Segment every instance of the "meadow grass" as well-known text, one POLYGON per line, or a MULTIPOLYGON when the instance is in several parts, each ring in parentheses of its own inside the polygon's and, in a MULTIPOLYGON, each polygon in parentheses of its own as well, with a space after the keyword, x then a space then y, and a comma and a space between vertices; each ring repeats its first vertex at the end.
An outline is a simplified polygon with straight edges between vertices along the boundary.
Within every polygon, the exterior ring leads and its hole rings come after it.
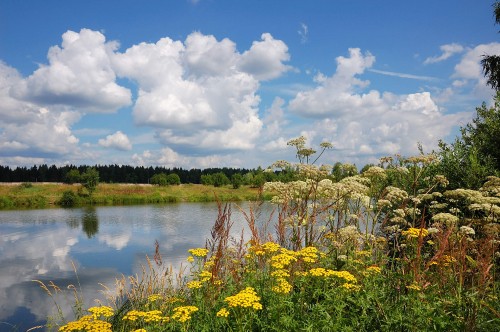
POLYGON ((194 184, 184 184, 176 186, 162 186, 127 184, 109 184, 103 183, 99 184, 96 190, 91 196, 79 185, 44 183, 18 183, 14 184, 0 184, 0 209, 19 208, 39 208, 54 207, 63 205, 61 200, 65 192, 74 192, 74 199, 73 206, 90 205, 124 205, 181 202, 212 202, 217 200, 224 201, 248 201, 260 199, 259 189, 245 186, 235 189, 229 186, 217 187, 194 184))
POLYGON ((489 177, 480 190, 446 190, 446 178, 432 173, 433 155, 423 155, 389 162, 385 167, 373 167, 361 174, 333 182, 326 169, 308 165, 295 166, 301 179, 287 183, 267 183, 263 188, 273 194, 272 203, 276 204, 276 221, 258 224, 255 217, 260 214, 260 204, 256 201, 245 214, 250 235, 230 238, 232 205, 219 203, 219 213, 207 242, 186 252, 186 262, 179 270, 165 264, 157 242, 155 256, 147 259, 141 275, 120 278, 114 290, 107 289, 106 303, 83 311, 71 321, 61 320, 56 326, 59 331, 283 331, 498 331, 500 324, 500 246, 500 177, 489 177))

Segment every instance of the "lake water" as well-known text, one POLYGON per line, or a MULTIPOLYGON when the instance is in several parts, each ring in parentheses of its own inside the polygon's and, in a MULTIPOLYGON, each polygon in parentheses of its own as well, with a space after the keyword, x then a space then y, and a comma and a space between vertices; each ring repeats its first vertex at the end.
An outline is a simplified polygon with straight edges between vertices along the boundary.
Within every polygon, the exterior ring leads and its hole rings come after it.
MULTIPOLYGON (((44 324, 48 315, 53 314, 54 302, 33 280, 39 280, 47 284, 51 281, 63 289, 72 283, 80 288, 87 306, 95 304, 94 299, 104 299, 100 283, 113 288, 116 280, 123 275, 140 275, 147 255, 152 258, 155 250, 155 240, 159 242, 163 261, 176 267, 185 262, 190 248, 203 247, 218 213, 217 205, 213 203, 180 203, 180 204, 112 207, 92 207, 69 209, 59 209, 0 211, 0 331, 24 331, 32 326, 44 324), (77 276, 72 266, 76 266, 77 276)), ((232 204, 233 235, 239 238, 246 224, 244 217, 235 204, 232 204)), ((269 216, 272 206, 264 205, 262 216, 263 220, 269 216)), ((61 303, 66 314, 71 314, 71 305, 61 303)), ((241 209, 248 211, 248 203, 241 203, 241 209)), ((72 303, 69 297, 67 303, 72 303)))

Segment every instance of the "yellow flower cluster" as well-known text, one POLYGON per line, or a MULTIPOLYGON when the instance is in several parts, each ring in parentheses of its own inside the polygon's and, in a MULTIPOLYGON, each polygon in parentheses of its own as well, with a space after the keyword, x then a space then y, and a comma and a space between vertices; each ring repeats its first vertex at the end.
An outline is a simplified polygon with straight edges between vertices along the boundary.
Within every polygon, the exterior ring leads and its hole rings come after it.
POLYGON ((210 281, 212 277, 212 273, 210 271, 204 270, 200 272, 199 277, 201 282, 205 282, 210 281))
POLYGON ((107 318, 113 316, 114 312, 114 311, 111 307, 107 306, 102 306, 98 307, 92 307, 87 310, 91 313, 94 320, 96 320, 100 317, 102 316, 107 318))
POLYGON ((260 244, 256 244, 252 245, 249 249, 249 255, 250 257, 252 253, 253 254, 257 256, 263 256, 267 254, 272 253, 278 252, 281 248, 282 247, 278 244, 269 241, 261 245, 260 244))
POLYGON ((304 262, 310 263, 314 263, 317 261, 319 254, 319 250, 315 247, 310 246, 302 249, 298 252, 297 253, 298 256, 302 258, 304 262))
POLYGON ((365 271, 365 275, 381 274, 381 268, 377 266, 368 266, 365 271))
POLYGON ((373 253, 369 250, 364 250, 360 251, 356 251, 356 256, 361 257, 370 257, 372 254, 373 253))
POLYGON ((228 317, 229 315, 229 311, 225 308, 223 308, 219 310, 216 315, 218 317, 228 317))
POLYGON ((424 228, 414 228, 412 227, 405 231, 402 231, 402 235, 407 237, 408 238, 419 238, 420 236, 425 237, 428 235, 428 230, 424 228))
POLYGON ((196 306, 180 306, 182 307, 178 307, 174 308, 174 312, 172 316, 172 319, 176 320, 182 323, 183 323, 191 319, 191 315, 195 312, 199 310, 196 306))
POLYGON ((294 252, 284 252, 271 257, 271 266, 276 269, 282 269, 286 267, 292 263, 293 262, 297 261, 297 258, 295 257, 294 252))
POLYGON ((252 308, 256 310, 262 309, 262 304, 259 302, 260 298, 252 287, 248 287, 241 291, 237 294, 233 296, 226 297, 225 300, 229 305, 231 307, 235 307, 252 308))
POLYGON ((198 289, 202 287, 202 282, 200 281, 191 281, 186 284, 186 286, 190 289, 198 289))
POLYGON ((211 256, 204 264, 204 269, 208 269, 207 270, 211 268, 215 265, 215 261, 216 257, 215 256, 211 256))
POLYGON ((354 275, 347 271, 337 271, 328 269, 320 268, 312 268, 314 269, 310 269, 308 274, 312 276, 319 277, 335 277, 343 279, 347 282, 351 283, 355 283, 358 281, 357 280, 354 275))
POLYGON ((349 283, 345 283, 341 286, 345 289, 351 291, 356 291, 360 290, 361 287, 357 285, 349 283))
POLYGON ((278 251, 281 249, 280 245, 273 242, 267 242, 263 244, 262 247, 265 251, 269 253, 273 253, 278 251))
POLYGON ((159 300, 162 299, 162 296, 158 294, 154 294, 149 296, 148 297, 148 301, 150 302, 154 302, 159 300))
POLYGON ((330 272, 333 272, 333 270, 328 270, 324 268, 312 268, 314 269, 310 269, 308 274, 312 276, 318 277, 322 277, 322 276, 326 277, 330 275, 330 272))
POLYGON ((146 311, 146 312, 142 311, 132 310, 128 312, 127 312, 125 316, 124 315, 123 320, 136 321, 136 320, 141 319, 145 322, 149 323, 150 322, 164 322, 169 321, 169 317, 162 316, 162 312, 159 310, 146 311))
POLYGON ((291 274, 287 271, 282 269, 279 269, 272 272, 271 271, 271 276, 279 278, 283 278, 291 276, 289 275, 291 274))
POLYGON ((286 294, 290 293, 293 287, 292 286, 286 279, 282 278, 277 278, 277 285, 276 285, 272 287, 272 291, 276 293, 286 294))
POLYGON ((83 331, 96 332, 112 332, 111 326, 112 327, 110 323, 100 320, 95 320, 92 315, 87 315, 82 317, 77 321, 71 322, 59 328, 59 332, 83 331))
POLYGON ((132 332, 147 332, 147 330, 142 328, 138 329, 137 329, 132 332))
POLYGON ((209 251, 208 249, 204 248, 195 248, 193 249, 189 249, 188 251, 192 256, 199 257, 206 257, 209 251))

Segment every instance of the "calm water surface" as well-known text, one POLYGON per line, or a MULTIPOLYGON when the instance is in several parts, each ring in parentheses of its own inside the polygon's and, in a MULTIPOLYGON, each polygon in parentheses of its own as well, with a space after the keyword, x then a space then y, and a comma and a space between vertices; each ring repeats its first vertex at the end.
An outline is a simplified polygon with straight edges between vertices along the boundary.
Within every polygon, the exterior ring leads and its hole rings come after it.
MULTIPOLYGON (((80 286, 87 306, 95 304, 94 299, 103 299, 101 283, 112 288, 116 279, 124 275, 140 274, 147 255, 153 258, 156 239, 160 245, 160 251, 165 262, 176 267, 183 263, 188 255, 187 250, 196 247, 203 247, 218 213, 216 203, 181 203, 179 204, 140 206, 10 211, 0 211, 0 331, 24 331, 33 326, 43 324, 54 309, 53 300, 32 280, 40 280, 47 284, 51 281, 62 288, 72 284, 80 286), (73 264, 76 266, 78 278, 76 280, 73 264)), ((239 237, 245 226, 245 220, 238 208, 232 205, 233 235, 239 237)), ((262 219, 269 217, 271 206, 265 204, 262 219)), ((62 302, 65 311, 71 318, 71 306, 62 302)), ((247 212, 248 204, 244 203, 240 206, 247 212)))

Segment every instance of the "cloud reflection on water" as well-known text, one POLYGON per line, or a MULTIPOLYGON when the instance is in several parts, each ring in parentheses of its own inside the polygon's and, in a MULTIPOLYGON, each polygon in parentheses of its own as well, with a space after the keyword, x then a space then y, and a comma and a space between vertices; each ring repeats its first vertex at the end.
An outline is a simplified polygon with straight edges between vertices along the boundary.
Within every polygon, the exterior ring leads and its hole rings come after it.
MULTIPOLYGON (((53 300, 33 280, 39 280, 47 284, 51 281, 63 289, 70 285, 74 285, 82 291, 86 306, 95 305, 95 299, 104 300, 102 284, 113 290, 117 278, 123 275, 141 275, 146 261, 145 256, 153 258, 155 249, 154 242, 158 241, 165 266, 172 266, 174 273, 178 273, 181 265, 186 266, 187 250, 194 247, 203 247, 217 216, 217 207, 215 203, 185 203, 165 205, 122 207, 110 207, 16 211, 0 211, 0 295, 0 321, 15 323, 23 316, 28 322, 23 323, 19 330, 28 328, 54 314, 53 300), (90 221, 92 227, 83 227, 90 221), (73 263, 76 268, 77 277, 74 270, 73 263)), ((244 222, 243 217, 234 206, 232 217, 233 223, 232 236, 239 239, 244 222)), ((56 300, 64 309, 64 314, 71 318, 73 299, 69 292, 66 296, 58 295, 56 300)))

